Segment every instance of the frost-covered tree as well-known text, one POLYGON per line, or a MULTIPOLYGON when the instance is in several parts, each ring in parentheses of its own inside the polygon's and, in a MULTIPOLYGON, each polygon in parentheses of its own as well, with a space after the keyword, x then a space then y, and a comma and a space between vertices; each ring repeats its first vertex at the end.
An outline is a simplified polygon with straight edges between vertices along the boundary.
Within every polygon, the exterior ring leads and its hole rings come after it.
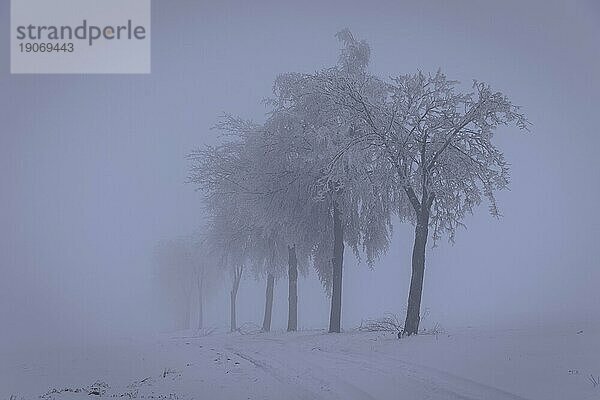
POLYGON ((369 265, 388 247, 391 230, 391 216, 402 198, 396 192, 396 186, 390 183, 389 165, 380 158, 374 158, 368 148, 354 147, 356 113, 332 102, 330 96, 322 90, 323 83, 330 81, 365 81, 370 51, 368 45, 353 38, 349 31, 341 31, 337 37, 343 44, 338 65, 312 74, 289 73, 280 75, 275 81, 273 98, 268 102, 272 109, 265 123, 261 125, 231 117, 225 117, 218 127, 226 132, 226 139, 219 145, 193 153, 192 181, 199 184, 212 196, 236 203, 235 212, 243 212, 245 224, 252 224, 255 236, 250 239, 249 250, 255 260, 267 259, 269 252, 255 254, 260 242, 277 238, 277 243, 286 243, 288 250, 288 269, 289 307, 288 330, 297 329, 297 278, 298 262, 310 259, 321 281, 331 295, 330 332, 341 332, 342 273, 345 243, 358 255, 364 250, 369 265))
POLYGON ((265 304, 262 328, 262 332, 269 332, 271 328, 274 289, 275 283, 285 272, 285 267, 287 256, 286 247, 282 238, 267 230, 261 227, 255 230, 249 249, 249 262, 257 279, 266 279, 265 304))
POLYGON ((154 255, 158 270, 158 280, 163 298, 162 305, 168 313, 168 320, 172 321, 175 329, 182 330, 190 328, 192 295, 194 290, 193 280, 194 270, 190 249, 185 239, 177 239, 175 240, 163 241, 157 244, 154 255))
MULTIPOLYGON (((206 202, 209 215, 213 216, 212 233, 214 239, 216 233, 220 231, 219 241, 213 240, 213 247, 219 247, 225 259, 232 256, 227 252, 243 250, 237 255, 238 265, 248 265, 255 278, 266 280, 265 309, 263 324, 263 331, 270 331, 275 279, 283 275, 287 254, 283 239, 276 230, 269 228, 260 222, 255 203, 262 196, 258 191, 261 187, 256 174, 254 165, 261 162, 253 153, 253 145, 249 132, 254 132, 258 127, 251 123, 229 119, 225 119, 221 128, 229 133, 228 138, 217 146, 208 146, 189 155, 193 161, 191 181, 200 185, 206 192, 206 202), (230 242, 234 238, 237 245, 242 244, 243 249, 233 250, 223 244, 230 242)), ((239 284, 238 278, 242 270, 234 269, 234 284, 232 292, 232 316, 234 316, 235 295, 239 284)))
MULTIPOLYGON (((343 45, 338 65, 312 74, 289 73, 280 75, 275 83, 274 113, 266 126, 271 126, 278 144, 285 143, 281 152, 297 164, 292 170, 300 171, 298 180, 291 171, 291 177, 302 183, 299 191, 287 191, 289 198, 309 198, 313 212, 303 216, 302 221, 309 221, 314 265, 321 280, 331 294, 330 332, 341 332, 341 297, 344 247, 347 243, 358 257, 361 249, 365 251, 369 265, 388 247, 391 230, 391 216, 400 199, 395 190, 395 186, 387 182, 389 175, 384 172, 388 166, 379 159, 373 158, 367 148, 352 146, 355 137, 354 114, 341 105, 334 103, 323 88, 324 82, 351 81, 365 80, 370 51, 367 43, 355 40, 349 31, 342 31, 337 36, 343 45)), ((297 210, 292 207, 284 207, 289 210, 297 210)))
POLYGON ((439 72, 432 75, 417 74, 407 75, 393 79, 390 89, 392 97, 392 116, 400 116, 384 137, 387 151, 391 152, 399 181, 413 208, 412 219, 416 226, 412 262, 412 272, 404 334, 409 335, 418 333, 425 262, 425 251, 430 225, 433 230, 433 238, 437 239, 445 232, 453 242, 456 229, 466 214, 471 214, 485 197, 488 201, 491 215, 496 217, 500 215, 495 198, 495 192, 506 188, 509 182, 509 167, 502 153, 494 143, 493 138, 498 127, 511 124, 521 129, 527 129, 528 122, 519 109, 503 94, 480 82, 474 82, 472 91, 461 91, 456 81, 449 81, 443 73, 439 72), (393 142, 402 143, 402 147, 394 146, 393 142))
MULTIPOLYGON (((294 135, 284 126, 283 116, 277 113, 272 113, 262 128, 243 138, 248 155, 254 161, 250 181, 257 192, 247 199, 253 206, 253 213, 259 225, 274 239, 272 243, 277 243, 277 255, 285 253, 287 258, 288 298, 288 331, 297 331, 298 293, 297 287, 299 273, 306 274, 311 251, 317 236, 316 231, 319 219, 326 218, 324 211, 316 202, 310 187, 314 181, 313 164, 314 155, 306 156, 306 142, 302 150, 297 147, 299 137, 294 135)), ((228 129, 232 128, 230 123, 228 129)))
POLYGON ((189 242, 193 272, 193 279, 196 286, 198 310, 198 329, 204 329, 204 309, 205 301, 216 281, 221 278, 222 270, 219 264, 219 260, 214 255, 208 247, 206 243, 206 238, 202 231, 189 238, 189 242))
POLYGON ((512 123, 521 129, 527 129, 528 121, 505 95, 480 82, 475 81, 470 91, 463 90, 456 81, 448 80, 442 72, 429 75, 418 73, 396 77, 387 83, 373 76, 366 76, 364 80, 324 79, 320 88, 339 109, 354 115, 353 122, 356 134, 351 146, 368 147, 374 158, 387 159, 387 171, 393 174, 395 184, 404 194, 410 207, 398 209, 401 218, 415 223, 415 238, 412 257, 412 272, 404 334, 409 335, 418 333, 425 262, 425 251, 430 227, 435 241, 445 232, 453 242, 456 228, 462 225, 462 219, 486 198, 493 216, 499 216, 494 193, 508 186, 509 169, 502 153, 492 141, 498 127, 512 123))
POLYGON ((286 142, 262 126, 226 115, 217 126, 224 134, 224 139, 218 146, 208 147, 192 153, 189 158, 193 161, 191 179, 209 192, 211 197, 227 197, 228 201, 235 199, 237 213, 243 208, 246 217, 244 221, 253 225, 253 233, 248 249, 248 258, 256 277, 266 277, 267 284, 263 330, 270 330, 273 286, 276 278, 285 275, 283 269, 287 266, 289 298, 288 330, 297 330, 297 292, 298 260, 300 260, 300 271, 305 271, 306 250, 302 243, 295 243, 306 240, 298 233, 304 231, 298 222, 293 224, 292 220, 298 221, 298 215, 288 218, 295 213, 285 208, 291 205, 290 199, 291 189, 297 188, 300 171, 291 170, 288 161, 289 155, 282 149, 281 144, 286 142))
POLYGON ((177 320, 176 329, 191 329, 191 319, 192 303, 196 302, 198 309, 198 329, 202 329, 204 322, 204 302, 211 285, 219 278, 220 272, 218 265, 203 242, 203 238, 194 235, 161 242, 156 246, 155 256, 159 269, 159 276, 161 287, 163 288, 169 310, 177 320))
POLYGON ((228 273, 231 278, 230 303, 230 331, 234 333, 237 329, 237 315, 236 308, 237 296, 242 276, 247 259, 247 252, 248 232, 247 228, 230 209, 225 205, 221 207, 212 209, 213 213, 209 218, 209 222, 205 234, 205 244, 209 250, 210 256, 218 261, 218 266, 224 273, 228 273))

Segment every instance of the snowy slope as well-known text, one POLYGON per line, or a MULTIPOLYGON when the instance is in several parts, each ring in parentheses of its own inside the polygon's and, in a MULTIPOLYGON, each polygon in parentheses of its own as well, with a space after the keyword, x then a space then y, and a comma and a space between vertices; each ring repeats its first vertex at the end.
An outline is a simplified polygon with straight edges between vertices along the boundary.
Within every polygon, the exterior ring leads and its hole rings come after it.
POLYGON ((4 352, 0 360, 0 399, 18 398, 32 399, 42 395, 44 399, 90 399, 90 391, 108 397, 182 399, 491 399, 557 399, 600 399, 600 388, 594 388, 588 380, 589 374, 597 375, 600 371, 598 331, 557 332, 514 331, 498 333, 467 329, 459 332, 398 340, 391 334, 361 333, 329 334, 319 331, 242 335, 217 334, 205 337, 193 337, 185 334, 143 341, 122 341, 113 345, 57 348, 52 350, 4 352))

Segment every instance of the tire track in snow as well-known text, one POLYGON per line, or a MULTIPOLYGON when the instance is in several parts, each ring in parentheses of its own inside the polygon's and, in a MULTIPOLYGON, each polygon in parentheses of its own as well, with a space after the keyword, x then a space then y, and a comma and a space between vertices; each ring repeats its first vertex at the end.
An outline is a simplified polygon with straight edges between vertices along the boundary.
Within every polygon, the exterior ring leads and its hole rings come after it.
MULTIPOLYGON (((260 347, 262 355, 284 366, 292 362, 309 366, 310 375, 315 376, 315 372, 319 371, 320 380, 330 383, 337 394, 346 393, 341 398, 371 399, 380 398, 385 399, 403 394, 415 398, 470 400, 527 400, 522 397, 487 385, 431 368, 424 367, 377 352, 368 354, 351 352, 327 351, 317 347, 308 348, 293 342, 287 342, 272 338, 265 342, 266 337, 245 342, 245 349, 251 344, 260 347), (285 361, 274 359, 278 357, 285 356, 285 361), (273 352, 273 347, 279 348, 273 352)), ((274 368, 280 374, 286 369, 274 368)), ((313 345, 305 342, 304 345, 313 345)), ((267 365, 265 361, 261 365, 267 365)))
MULTIPOLYGON (((251 356, 246 352, 229 347, 226 349, 248 361, 258 368, 268 373, 284 385, 291 385, 299 390, 302 396, 309 396, 300 398, 320 399, 329 398, 370 400, 377 400, 371 394, 363 390, 359 387, 330 373, 328 370, 296 354, 292 355, 292 360, 296 361, 302 359, 303 362, 295 364, 293 368, 289 368, 290 360, 279 360, 272 357, 267 361, 257 359, 256 354, 251 356), (310 382, 321 390, 317 393, 313 390, 308 390, 306 387, 310 382), (298 368, 302 369, 301 373, 296 373, 298 368), (293 377, 298 378, 298 382, 295 382, 293 377), (320 371, 316 375, 315 371, 320 371)), ((282 354, 291 357, 291 353, 284 350, 282 354)))
POLYGON ((470 400, 490 399, 499 400, 528 400, 525 398, 517 395, 494 387, 432 368, 418 365, 384 354, 379 353, 364 355, 358 353, 350 354, 321 350, 322 352, 327 353, 329 358, 334 359, 345 360, 352 364, 382 375, 387 375, 391 378, 400 374, 391 374, 390 371, 401 372, 401 376, 420 383, 434 391, 454 396, 459 399, 470 400))
POLYGON ((310 400, 315 399, 319 399, 318 395, 295 383, 290 379, 279 372, 278 369, 270 365, 265 362, 240 351, 226 346, 226 350, 245 360, 254 366, 272 377, 279 382, 288 387, 294 387, 294 392, 296 397, 301 400, 308 399, 310 400))

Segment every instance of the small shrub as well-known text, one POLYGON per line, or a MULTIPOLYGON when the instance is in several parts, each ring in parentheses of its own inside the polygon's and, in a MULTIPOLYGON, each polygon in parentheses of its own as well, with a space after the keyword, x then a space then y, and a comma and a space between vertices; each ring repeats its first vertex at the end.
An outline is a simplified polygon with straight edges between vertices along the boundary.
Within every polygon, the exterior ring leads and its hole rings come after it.
POLYGON ((382 318, 374 319, 369 319, 362 321, 360 326, 358 329, 359 331, 370 332, 391 332, 399 334, 403 331, 403 325, 400 319, 397 314, 390 313, 386 313, 382 318))

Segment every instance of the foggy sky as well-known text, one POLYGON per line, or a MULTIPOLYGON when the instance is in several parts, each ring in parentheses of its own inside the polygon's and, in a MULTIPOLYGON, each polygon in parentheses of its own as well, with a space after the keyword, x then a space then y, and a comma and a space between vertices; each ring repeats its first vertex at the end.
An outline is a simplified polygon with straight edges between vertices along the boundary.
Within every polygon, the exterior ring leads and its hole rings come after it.
MULTIPOLYGON (((502 128, 496 137, 512 167, 511 189, 497 196, 504 217, 497 221, 488 215, 485 203, 466 222, 468 229, 458 231, 454 247, 443 240, 435 250, 428 247, 423 305, 431 310, 430 318, 447 326, 585 323, 600 321, 599 217, 598 108, 600 101, 600 5, 592 1, 484 2, 480 1, 436 2, 312 2, 154 1, 152 5, 152 75, 9 75, 9 0, 1 0, 0 13, 3 39, 0 46, 0 337, 22 343, 67 338, 81 340, 160 329, 150 280, 153 248, 157 241, 191 233, 202 223, 199 192, 185 182, 189 165, 183 156, 196 147, 215 141, 217 133, 209 129, 224 111, 262 122, 266 110, 260 101, 269 96, 275 75, 291 71, 309 72, 336 63, 338 47, 334 34, 346 26, 372 46, 371 71, 384 76, 441 69, 451 78, 469 84, 475 78, 489 83, 522 106, 533 124, 530 134, 502 128)), ((413 227, 396 225, 390 253, 371 272, 363 262, 360 266, 348 250, 345 259, 343 325, 348 329, 357 325, 361 319, 404 310, 408 291, 413 227)), ((325 295, 314 273, 299 281, 299 322, 301 328, 325 328, 329 310, 325 295)), ((238 321, 261 321, 264 284, 244 280, 240 289, 238 321)), ((210 301, 206 325, 224 325, 228 318, 225 294, 210 301)), ((285 327, 287 284, 277 284, 273 328, 285 327)))

